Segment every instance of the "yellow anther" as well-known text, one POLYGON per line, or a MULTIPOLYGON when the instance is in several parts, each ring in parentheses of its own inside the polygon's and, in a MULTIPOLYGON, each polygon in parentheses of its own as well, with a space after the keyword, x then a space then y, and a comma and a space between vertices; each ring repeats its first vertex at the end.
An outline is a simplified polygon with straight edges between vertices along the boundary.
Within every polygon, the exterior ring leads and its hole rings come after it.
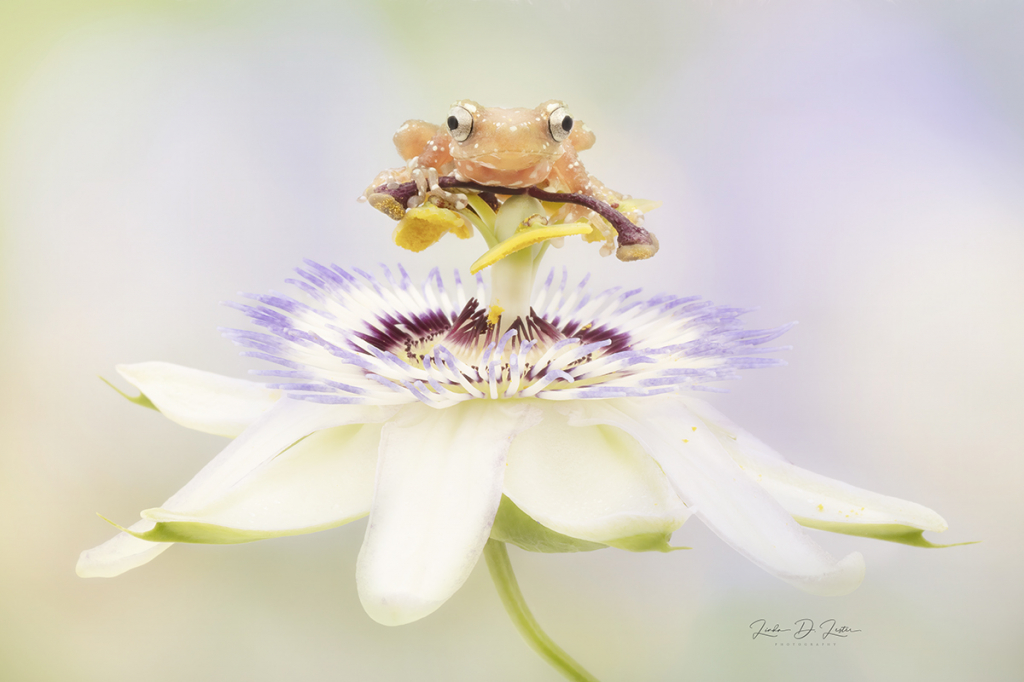
POLYGON ((593 229, 589 223, 581 222, 539 227, 516 232, 513 236, 498 244, 474 262, 470 269, 471 274, 475 274, 508 256, 532 245, 551 239, 574 235, 585 235, 590 233, 593 229))
POLYGON ((496 303, 489 306, 488 313, 488 325, 496 325, 500 319, 501 315, 505 309, 496 303))
POLYGON ((428 203, 406 211, 405 216, 400 220, 393 233, 393 240, 400 247, 416 252, 421 251, 437 242, 441 237, 450 232, 462 239, 467 239, 472 236, 472 229, 460 215, 452 211, 428 203))

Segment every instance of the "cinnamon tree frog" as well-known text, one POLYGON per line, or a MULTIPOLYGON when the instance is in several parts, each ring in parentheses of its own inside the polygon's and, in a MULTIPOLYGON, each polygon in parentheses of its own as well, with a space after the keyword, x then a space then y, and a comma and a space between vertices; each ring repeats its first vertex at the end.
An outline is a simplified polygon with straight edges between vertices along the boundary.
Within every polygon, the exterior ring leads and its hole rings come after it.
MULTIPOLYGON (((381 184, 391 187, 414 180, 419 192, 408 201, 407 208, 418 206, 429 199, 441 207, 461 209, 467 205, 465 195, 443 189, 438 184, 439 176, 450 176, 460 181, 505 188, 536 187, 547 192, 581 194, 604 202, 617 209, 628 197, 611 189, 585 170, 577 154, 593 146, 596 136, 584 123, 574 120, 563 101, 549 100, 533 108, 487 108, 471 100, 461 100, 452 105, 443 126, 417 120, 406 121, 394 135, 394 143, 407 166, 385 170, 376 177, 362 197, 369 198, 381 184)), ((596 226, 594 240, 604 240, 607 246, 601 251, 609 253, 614 249, 615 232, 607 221, 586 208, 575 204, 564 204, 551 216, 559 222, 586 219, 596 226)), ((635 225, 642 225, 644 212, 635 206, 622 206, 622 213, 635 225)))

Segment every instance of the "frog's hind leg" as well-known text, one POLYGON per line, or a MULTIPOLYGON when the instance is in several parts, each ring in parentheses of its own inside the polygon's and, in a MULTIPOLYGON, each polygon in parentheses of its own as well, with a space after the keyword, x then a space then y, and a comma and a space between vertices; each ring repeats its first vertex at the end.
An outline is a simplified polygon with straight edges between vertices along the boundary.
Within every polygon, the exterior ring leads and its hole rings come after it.
POLYGON ((440 126, 420 120, 409 120, 402 124, 393 137, 393 141, 398 152, 404 161, 408 162, 418 156, 432 144, 435 138, 442 132, 440 126))

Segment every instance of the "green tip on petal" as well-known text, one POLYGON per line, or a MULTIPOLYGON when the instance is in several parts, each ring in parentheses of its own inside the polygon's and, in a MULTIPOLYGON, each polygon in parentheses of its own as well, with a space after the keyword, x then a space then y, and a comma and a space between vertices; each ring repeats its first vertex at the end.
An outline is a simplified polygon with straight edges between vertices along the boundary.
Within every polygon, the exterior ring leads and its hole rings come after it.
POLYGON ((688 550, 693 548, 684 546, 672 546, 668 543, 671 538, 672 532, 655 532, 607 541, 608 545, 616 548, 634 552, 643 552, 656 551, 666 553, 681 550, 688 550))
POLYGON ((134 535, 137 534, 131 531, 126 528, 121 526, 115 522, 108 518, 97 512, 97 514, 100 518, 116 528, 120 531, 134 535))
POLYGON ((858 524, 831 522, 822 521, 805 517, 794 517, 797 522, 806 527, 831 532, 855 536, 864 537, 913 546, 927 548, 945 548, 965 545, 976 544, 981 541, 976 541, 946 544, 934 544, 923 537, 924 530, 917 528, 896 524, 858 524))
POLYGON ((194 520, 189 520, 187 515, 179 515, 160 508, 143 510, 141 518, 155 522, 155 526, 150 530, 143 532, 126 531, 140 539, 153 542, 171 542, 195 544, 239 544, 274 538, 313 533, 343 525, 364 514, 306 527, 277 529, 253 529, 237 528, 194 520), (181 516, 179 521, 174 516, 181 516))
POLYGON ((98 376, 101 380, 127 400, 137 405, 159 412, 159 410, 149 398, 142 392, 136 397, 132 397, 121 390, 104 377, 98 376))
POLYGON ((154 542, 174 542, 196 544, 239 544, 277 537, 286 533, 235 529, 211 524, 192 522, 157 522, 153 529, 143 533, 127 531, 138 539, 154 542))
POLYGON ((227 544, 238 544, 298 533, 292 531, 264 531, 242 530, 195 522, 158 522, 151 530, 144 532, 133 531, 97 513, 99 517, 119 530, 141 540, 158 543, 227 544))

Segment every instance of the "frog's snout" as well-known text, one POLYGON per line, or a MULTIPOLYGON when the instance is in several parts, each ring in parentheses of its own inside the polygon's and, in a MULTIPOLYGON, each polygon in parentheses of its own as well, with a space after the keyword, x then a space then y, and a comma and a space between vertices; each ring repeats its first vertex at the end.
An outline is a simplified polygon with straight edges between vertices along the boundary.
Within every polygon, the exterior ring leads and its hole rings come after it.
POLYGON ((532 152, 510 152, 506 151, 499 154, 487 153, 469 156, 461 161, 468 166, 477 166, 493 170, 506 171, 522 171, 531 169, 541 164, 546 164, 549 168, 554 159, 554 155, 532 152))
POLYGON ((483 184, 510 187, 536 186, 550 175, 553 162, 546 156, 534 154, 503 154, 499 157, 484 155, 456 161, 456 170, 458 174, 467 179, 483 184))

